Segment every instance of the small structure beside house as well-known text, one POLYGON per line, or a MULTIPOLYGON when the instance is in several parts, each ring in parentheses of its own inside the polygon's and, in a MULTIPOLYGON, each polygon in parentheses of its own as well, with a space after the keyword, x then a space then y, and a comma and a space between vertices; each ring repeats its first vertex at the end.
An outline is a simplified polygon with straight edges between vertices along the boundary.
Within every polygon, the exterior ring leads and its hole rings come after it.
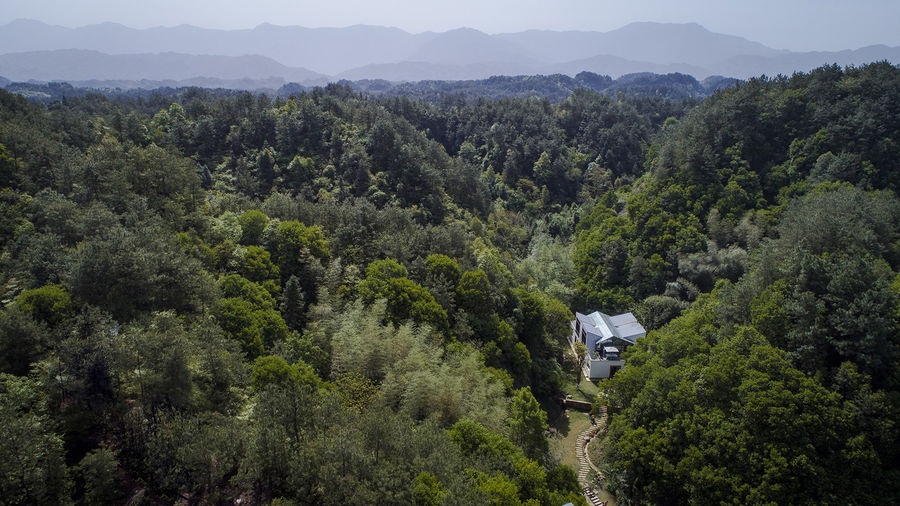
POLYGON ((589 352, 583 363, 584 374, 591 380, 610 378, 625 365, 620 355, 627 347, 636 343, 637 339, 646 336, 646 331, 640 324, 631 312, 612 316, 597 311, 587 315, 576 312, 576 319, 570 322, 573 330, 570 340, 573 347, 576 342, 583 343, 589 352))

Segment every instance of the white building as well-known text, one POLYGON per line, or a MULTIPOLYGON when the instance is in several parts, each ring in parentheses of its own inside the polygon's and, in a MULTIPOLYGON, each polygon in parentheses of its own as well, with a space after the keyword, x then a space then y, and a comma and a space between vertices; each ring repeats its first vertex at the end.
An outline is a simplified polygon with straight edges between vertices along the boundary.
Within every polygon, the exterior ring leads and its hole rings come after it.
POLYGON ((624 366, 624 361, 619 355, 629 346, 634 344, 640 338, 646 336, 646 331, 638 322, 632 313, 610 316, 600 312, 596 312, 586 315, 576 312, 576 319, 570 322, 573 330, 570 340, 573 346, 577 342, 584 344, 588 351, 588 355, 585 359, 583 367, 586 376, 593 380, 611 377, 624 366))

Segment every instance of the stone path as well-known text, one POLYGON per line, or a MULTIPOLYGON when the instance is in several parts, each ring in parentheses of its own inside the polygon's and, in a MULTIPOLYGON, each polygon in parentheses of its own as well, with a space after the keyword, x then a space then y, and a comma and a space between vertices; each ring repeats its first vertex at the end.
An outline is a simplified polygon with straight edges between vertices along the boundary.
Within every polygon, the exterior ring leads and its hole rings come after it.
POLYGON ((602 479, 602 476, 599 471, 593 464, 587 454, 587 442, 599 432, 605 423, 606 419, 605 411, 596 421, 596 425, 591 425, 578 436, 576 444, 576 456, 579 462, 578 479, 580 484, 589 503, 595 506, 600 506, 604 504, 596 495, 588 477, 592 468, 602 479))

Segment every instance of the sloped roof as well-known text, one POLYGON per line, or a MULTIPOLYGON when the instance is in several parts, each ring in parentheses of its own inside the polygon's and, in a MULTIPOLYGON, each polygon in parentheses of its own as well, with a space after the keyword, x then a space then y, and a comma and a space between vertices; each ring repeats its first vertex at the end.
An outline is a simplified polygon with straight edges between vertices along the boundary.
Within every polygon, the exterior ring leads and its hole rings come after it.
POLYGON ((576 312, 576 319, 581 322, 582 326, 586 333, 599 337, 601 342, 605 342, 610 341, 614 338, 618 338, 634 344, 637 338, 646 336, 646 331, 640 324, 631 312, 614 316, 609 316, 603 313, 597 311, 588 315, 586 315, 576 312))
POLYGON ((615 328, 616 333, 620 338, 634 343, 637 338, 646 336, 646 331, 630 311, 627 313, 618 315, 608 318, 615 328))

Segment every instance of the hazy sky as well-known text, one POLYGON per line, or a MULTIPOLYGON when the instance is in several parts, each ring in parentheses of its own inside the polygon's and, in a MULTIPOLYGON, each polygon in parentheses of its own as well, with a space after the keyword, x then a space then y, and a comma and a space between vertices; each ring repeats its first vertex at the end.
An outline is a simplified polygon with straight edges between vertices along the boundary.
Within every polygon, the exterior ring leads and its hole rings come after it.
POLYGON ((900 45, 900 0, 519 0, 140 0, 2 0, 1 24, 20 18, 28 18, 69 27, 111 21, 138 28, 187 24, 210 28, 250 28, 264 22, 312 27, 364 24, 395 26, 411 32, 440 31, 466 26, 493 33, 532 29, 609 31, 634 21, 697 22, 713 31, 738 35, 773 47, 797 50, 829 50, 844 49, 879 43, 895 46, 900 45))

